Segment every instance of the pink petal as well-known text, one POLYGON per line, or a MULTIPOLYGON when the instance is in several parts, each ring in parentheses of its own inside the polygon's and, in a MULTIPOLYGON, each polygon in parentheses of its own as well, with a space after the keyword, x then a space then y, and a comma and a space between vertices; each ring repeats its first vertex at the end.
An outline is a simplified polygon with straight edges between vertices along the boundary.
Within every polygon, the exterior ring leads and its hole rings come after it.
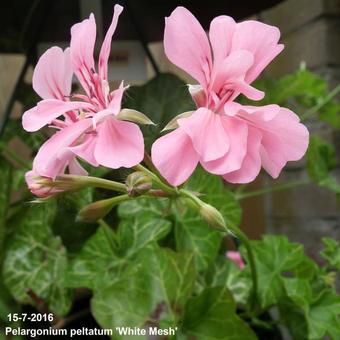
POLYGON ((129 86, 124 87, 124 82, 122 81, 118 89, 115 90, 110 93, 112 94, 110 94, 112 98, 108 106, 109 109, 113 111, 116 116, 120 111, 121 109, 121 104, 124 92, 128 87, 129 86))
POLYGON ((276 178, 288 161, 296 161, 303 157, 308 147, 309 135, 307 128, 299 122, 298 116, 288 109, 280 107, 276 105, 268 105, 261 107, 244 106, 240 112, 239 110, 238 116, 244 119, 262 134, 262 138, 260 152, 263 167, 272 177, 276 178))
POLYGON ((109 118, 109 117, 99 125, 97 129, 98 133, 98 138, 94 154, 95 158, 99 164, 115 169, 117 168, 124 167, 129 168, 141 162, 144 156, 144 144, 142 132, 136 124, 124 121, 120 121, 114 118, 109 118))
POLYGON ((216 160, 208 162, 201 162, 201 163, 205 170, 211 173, 219 175, 223 175, 230 172, 240 169, 247 150, 247 142, 248 128, 246 123, 241 121, 241 120, 230 117, 222 117, 222 122, 225 130, 229 138, 230 143, 230 147, 228 152, 222 157, 216 160))
POLYGON ((41 98, 46 99, 54 98, 56 99, 65 100, 67 96, 69 96, 71 91, 72 79, 73 72, 72 72, 69 49, 63 50, 58 47, 52 47, 45 52, 40 58, 35 68, 32 81, 34 90, 41 98))
POLYGON ((291 111, 285 108, 281 108, 279 114, 271 121, 262 125, 262 128, 267 130, 263 134, 261 152, 262 166, 273 178, 277 178, 281 171, 288 161, 297 161, 303 157, 308 147, 309 139, 309 133, 306 127, 300 123, 298 117, 291 111))
POLYGON ((72 154, 71 152, 67 152, 68 147, 75 143, 84 132, 92 126, 92 122, 91 119, 83 119, 57 132, 41 146, 33 162, 33 169, 41 176, 45 176, 50 178, 54 178, 60 174, 64 173, 64 171, 72 154))
POLYGON ((225 155, 229 149, 229 139, 227 134, 223 127, 221 120, 221 116, 205 108, 200 108, 189 117, 187 118, 178 119, 179 126, 191 137, 194 148, 205 162, 215 160, 225 155))
POLYGON ((214 18, 211 22, 209 32, 209 36, 213 52, 214 58, 214 63, 218 63, 226 58, 229 54, 231 50, 232 38, 236 25, 235 21, 231 17, 227 16, 221 16, 214 18))
POLYGON ((205 32, 197 20, 188 10, 183 7, 177 7, 168 18, 166 18, 165 24, 164 43, 165 53, 172 63, 181 68, 193 77, 205 88, 206 88, 209 81, 209 76, 212 62, 210 45, 205 32))
POLYGON ((92 13, 89 18, 84 20, 83 21, 72 26, 71 31, 70 53, 73 70, 87 94, 90 95, 90 92, 92 75, 95 69, 94 60, 93 55, 96 37, 96 26, 95 19, 92 13))
POLYGON ((283 49, 283 45, 279 45, 278 43, 280 36, 280 32, 278 28, 256 21, 251 20, 238 23, 233 36, 232 45, 232 50, 246 50, 252 53, 254 57, 254 63, 248 72, 245 79, 247 83, 251 83, 263 70, 283 49))
POLYGON ((153 162, 162 175, 171 185, 176 186, 180 185, 188 179, 195 169, 198 163, 199 156, 193 147, 191 139, 185 132, 179 128, 161 137, 154 142, 151 153, 153 162))
POLYGON ((82 176, 87 176, 88 174, 88 173, 81 165, 75 157, 72 157, 69 161, 68 166, 69 170, 69 174, 72 174, 82 176))
POLYGON ((245 266, 245 264, 240 253, 237 251, 227 251, 226 254, 227 257, 232 261, 241 269, 243 269, 245 266))
POLYGON ((247 147, 247 152, 245 156, 240 169, 223 175, 223 178, 227 181, 231 183, 248 183, 254 180, 260 172, 261 168, 260 145, 261 147, 261 133, 255 129, 250 126, 248 130, 247 147))
POLYGON ((106 80, 108 79, 108 60, 110 55, 111 49, 111 43, 114 32, 115 32, 119 17, 123 10, 123 7, 119 5, 115 5, 114 8, 114 12, 111 24, 107 32, 102 45, 99 56, 98 67, 99 76, 103 79, 106 80))
POLYGON ((92 105, 88 103, 82 102, 67 102, 56 99, 47 99, 39 102, 36 107, 34 107, 23 114, 22 120, 23 128, 27 131, 31 132, 36 131, 48 124, 61 115, 69 111, 81 109, 87 109, 92 107, 92 105))
POLYGON ((97 161, 94 156, 94 152, 97 141, 97 134, 95 133, 92 134, 90 133, 85 136, 85 141, 78 145, 69 148, 74 154, 83 159, 88 163, 96 167, 100 164, 97 161))

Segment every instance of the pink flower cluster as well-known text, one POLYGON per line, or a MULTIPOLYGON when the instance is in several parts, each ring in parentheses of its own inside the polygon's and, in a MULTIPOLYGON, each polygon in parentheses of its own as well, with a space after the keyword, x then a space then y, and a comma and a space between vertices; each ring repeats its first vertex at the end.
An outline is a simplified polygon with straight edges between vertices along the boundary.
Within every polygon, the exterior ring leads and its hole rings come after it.
POLYGON ((220 175, 227 181, 233 183, 245 183, 253 181, 259 173, 262 166, 272 177, 277 178, 287 161, 299 160, 304 154, 308 146, 309 135, 306 127, 299 122, 298 116, 288 109, 276 105, 258 106, 243 106, 234 101, 238 95, 242 94, 253 100, 261 100, 265 94, 250 85, 270 62, 282 51, 283 45, 278 44, 280 33, 277 28, 255 21, 246 21, 238 23, 228 16, 219 16, 210 23, 209 38, 194 16, 183 7, 177 7, 166 21, 164 40, 165 53, 170 60, 198 81, 200 85, 189 85, 189 90, 198 108, 190 116, 177 119, 177 129, 158 139, 152 146, 152 160, 169 183, 176 186, 186 181, 199 162, 206 171, 213 174, 220 175))
MULTIPOLYGON (((238 23, 228 16, 217 17, 211 23, 208 37, 194 16, 183 7, 177 7, 166 21, 164 40, 165 51, 168 58, 198 81, 199 85, 189 85, 189 90, 198 110, 178 116, 173 131, 159 138, 152 146, 152 160, 166 180, 175 186, 185 183, 199 162, 207 172, 222 176, 227 182, 244 183, 254 180, 262 166, 273 178, 277 177, 287 161, 298 160, 304 155, 308 145, 308 131, 293 112, 277 105, 258 106, 242 106, 234 101, 240 93, 253 100, 263 99, 264 93, 251 86, 252 82, 283 48, 278 42, 280 34, 277 28, 253 21, 238 23)), ((96 23, 93 15, 72 27, 70 47, 64 50, 54 46, 46 51, 39 60, 33 75, 33 88, 42 99, 36 106, 23 114, 23 128, 29 132, 37 131, 47 125, 57 130, 41 147, 34 160, 32 170, 26 176, 26 181, 33 192, 39 196, 46 196, 46 191, 34 183, 35 176, 53 178, 64 173, 87 175, 86 171, 80 164, 77 157, 94 166, 102 165, 112 168, 131 167, 141 162, 144 154, 144 142, 140 128, 127 118, 120 118, 122 96, 126 88, 122 82, 118 89, 110 91, 108 80, 108 63, 113 35, 123 8, 116 4, 112 21, 101 47, 97 67, 93 56, 96 37, 96 23), (71 93, 71 87, 74 74, 82 87, 81 93, 71 93)))

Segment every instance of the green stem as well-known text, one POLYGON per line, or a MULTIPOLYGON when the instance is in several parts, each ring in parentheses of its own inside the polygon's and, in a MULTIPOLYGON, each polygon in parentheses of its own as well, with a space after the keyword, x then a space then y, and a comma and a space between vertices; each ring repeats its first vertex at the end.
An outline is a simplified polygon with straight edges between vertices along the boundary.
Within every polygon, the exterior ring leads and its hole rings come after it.
POLYGON ((248 192, 241 192, 236 194, 236 199, 241 200, 247 198, 258 196, 268 193, 284 190, 285 190, 297 187, 309 184, 311 182, 308 180, 298 180, 300 181, 295 181, 277 185, 275 186, 270 187, 257 190, 248 192))
POLYGON ((252 279, 253 287, 251 296, 250 301, 251 310, 254 311, 256 307, 256 304, 258 292, 257 268, 256 267, 254 254, 251 245, 250 241, 246 235, 242 230, 237 227, 228 225, 230 230, 237 236, 244 245, 246 249, 247 252, 249 265, 252 279))
POLYGON ((61 175, 63 176, 58 176, 56 180, 57 185, 59 180, 60 182, 65 181, 69 184, 72 182, 82 185, 85 185, 91 187, 95 187, 100 188, 126 193, 126 188, 125 184, 109 180, 96 177, 87 176, 67 175, 61 175))
POLYGON ((305 112, 301 117, 301 121, 304 121, 309 118, 315 114, 325 105, 337 95, 340 91, 340 85, 338 85, 319 103, 310 109, 305 112))
POLYGON ((148 175, 157 186, 165 192, 170 195, 178 195, 178 190, 175 188, 170 186, 165 183, 156 175, 151 171, 145 167, 140 164, 137 165, 133 168, 138 171, 141 171, 148 175))

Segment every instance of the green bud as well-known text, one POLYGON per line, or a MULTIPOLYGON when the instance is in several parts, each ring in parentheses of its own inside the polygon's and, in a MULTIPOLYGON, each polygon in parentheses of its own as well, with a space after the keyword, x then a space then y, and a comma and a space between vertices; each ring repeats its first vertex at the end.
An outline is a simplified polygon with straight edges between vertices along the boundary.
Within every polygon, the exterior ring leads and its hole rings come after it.
POLYGON ((221 229, 224 231, 228 231, 228 230, 226 226, 224 218, 218 210, 212 206, 206 203, 202 202, 200 205, 200 207, 199 211, 202 217, 210 226, 214 228, 221 229))
POLYGON ((86 206, 80 210, 77 216, 76 220, 79 222, 94 222, 102 218, 108 214, 115 205, 119 204, 119 203, 129 199, 129 195, 121 195, 119 196, 114 197, 107 199, 97 201, 86 206))
POLYGON ((130 197, 134 197, 142 195, 148 192, 152 187, 152 182, 151 178, 141 171, 131 173, 127 178, 126 181, 126 188, 127 192, 130 197))

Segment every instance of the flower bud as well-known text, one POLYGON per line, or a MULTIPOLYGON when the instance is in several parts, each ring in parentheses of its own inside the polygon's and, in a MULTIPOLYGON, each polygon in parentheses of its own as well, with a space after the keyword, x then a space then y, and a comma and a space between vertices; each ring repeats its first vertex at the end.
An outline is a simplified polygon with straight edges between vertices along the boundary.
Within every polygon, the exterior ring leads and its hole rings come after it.
POLYGON ((151 178, 141 171, 131 173, 126 180, 126 184, 127 192, 130 197, 134 197, 145 194, 146 193, 152 188, 152 182, 151 178))
POLYGON ((121 196, 116 196, 111 198, 98 201, 97 201, 86 206, 80 210, 77 216, 76 220, 79 222, 94 222, 102 218, 108 214, 114 206, 125 200, 129 199, 129 195, 119 195, 121 196))
POLYGON ((210 226, 218 229, 222 229, 224 231, 228 231, 223 217, 219 211, 217 209, 210 205, 206 203, 202 202, 202 204, 200 204, 200 208, 199 211, 202 217, 210 226))
POLYGON ((228 251, 227 250, 226 255, 231 261, 235 263, 235 265, 242 269, 245 267, 245 264, 240 253, 237 251, 228 251))
POLYGON ((49 185, 48 183, 52 181, 51 179, 37 175, 33 170, 29 171, 25 174, 25 180, 29 189, 33 195, 37 196, 37 197, 46 199, 56 195, 57 194, 62 192, 63 190, 55 188, 49 185))

